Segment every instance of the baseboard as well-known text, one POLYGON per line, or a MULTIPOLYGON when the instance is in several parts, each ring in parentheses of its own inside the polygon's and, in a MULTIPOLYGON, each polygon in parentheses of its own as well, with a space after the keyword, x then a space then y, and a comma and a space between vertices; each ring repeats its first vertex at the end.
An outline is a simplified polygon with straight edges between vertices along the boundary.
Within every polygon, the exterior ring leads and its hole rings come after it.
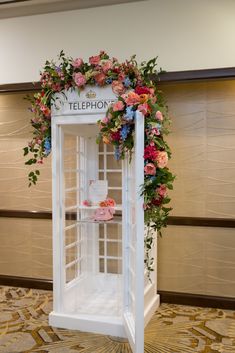
POLYGON ((53 288, 53 284, 52 280, 45 279, 41 279, 26 277, 3 275, 0 274, 0 286, 10 286, 17 287, 30 288, 48 290, 52 290, 53 288))
MULTIPOLYGON (((160 296, 160 302, 162 303, 177 304, 195 306, 217 308, 235 310, 235 298, 204 295, 197 294, 185 293, 166 291, 159 290, 158 293, 160 296)), ((52 280, 23 277, 16 276, 0 275, 0 286, 8 286, 39 289, 48 290, 53 290, 53 284, 52 280)))
POLYGON ((229 309, 234 310, 235 308, 235 298, 229 297, 223 297, 207 295, 193 294, 189 293, 185 293, 166 291, 161 291, 161 290, 157 292, 160 294, 160 299, 161 303, 177 304, 194 306, 205 307, 225 309, 229 309))

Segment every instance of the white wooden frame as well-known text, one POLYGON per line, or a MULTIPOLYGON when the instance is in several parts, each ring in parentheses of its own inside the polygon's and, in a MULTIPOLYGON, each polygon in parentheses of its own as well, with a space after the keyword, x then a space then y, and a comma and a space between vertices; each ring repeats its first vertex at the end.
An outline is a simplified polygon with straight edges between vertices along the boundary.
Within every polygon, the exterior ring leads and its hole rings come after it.
MULTIPOLYGON (((65 295, 80 282, 76 278, 66 286, 64 252, 65 242, 63 233, 64 227, 64 184, 63 155, 64 125, 71 126, 70 131, 75 134, 78 126, 95 126, 100 114, 86 114, 77 116, 72 114, 58 115, 52 117, 52 145, 53 155, 52 168, 53 190, 53 260, 54 296, 53 311, 49 316, 50 325, 59 327, 99 333, 128 338, 134 353, 144 353, 144 328, 159 305, 159 296, 157 292, 156 274, 154 270, 152 283, 149 282, 144 266, 144 219, 143 198, 140 194, 140 187, 144 182, 144 117, 140 112, 136 112, 135 123, 135 152, 131 166, 127 158, 122 164, 122 237, 123 241, 122 248, 123 273, 122 285, 123 289, 122 298, 123 313, 120 318, 109 316, 102 317, 98 315, 88 316, 84 314, 67 312, 67 307, 64 302, 65 295), (134 294, 134 301, 131 309, 127 299, 131 284, 128 275, 128 269, 131 250, 128 241, 131 237, 129 225, 132 210, 127 208, 129 195, 128 182, 128 171, 131 167, 135 182, 134 203, 136 238, 135 259, 134 294)), ((92 168, 92 164, 96 162, 99 154, 98 149, 91 145, 89 155, 90 159, 86 162, 84 168, 92 168)), ((97 258, 96 272, 98 270, 98 261, 99 255, 98 250, 94 245, 93 256, 97 258)), ((156 249, 157 241, 152 252, 156 264, 156 249)), ((93 225, 95 234, 97 225, 93 225)), ((104 173, 108 170, 104 166, 104 173)), ((116 208, 121 210, 121 206, 116 208)), ((94 169, 98 170, 97 165, 94 169)))

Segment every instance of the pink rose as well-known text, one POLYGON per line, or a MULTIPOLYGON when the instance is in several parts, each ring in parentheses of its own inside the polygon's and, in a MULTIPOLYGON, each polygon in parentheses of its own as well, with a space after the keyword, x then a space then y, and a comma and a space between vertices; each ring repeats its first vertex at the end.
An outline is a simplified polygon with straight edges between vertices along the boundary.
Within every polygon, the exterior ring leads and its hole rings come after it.
POLYGON ((89 200, 85 200, 82 202, 83 206, 87 207, 91 206, 91 201, 89 200))
POLYGON ((160 135, 160 131, 156 128, 152 128, 151 130, 151 134, 154 135, 159 136, 160 135))
POLYGON ((119 72, 118 79, 120 81, 124 81, 125 77, 125 75, 122 71, 120 74, 119 72))
POLYGON ((77 58, 72 62, 72 66, 75 68, 80 68, 83 63, 83 59, 81 58, 77 58))
POLYGON ((156 168, 153 163, 148 163, 144 168, 145 174, 151 175, 155 175, 156 173, 156 168))
POLYGON ((41 129, 40 128, 41 132, 45 132, 48 128, 44 125, 40 127, 42 128, 41 129))
POLYGON ((107 60, 107 62, 106 60, 102 66, 102 70, 106 73, 111 69, 113 64, 111 60, 107 60))
POLYGON ((130 92, 129 92, 125 101, 127 105, 131 106, 137 104, 141 103, 140 102, 140 96, 134 92, 132 91, 130 92))
POLYGON ((157 111, 155 117, 156 115, 156 119, 162 121, 163 121, 163 116, 161 112, 159 111, 157 111))
POLYGON ((166 185, 162 184, 161 186, 160 184, 160 187, 156 189, 156 192, 159 196, 164 198, 165 197, 167 193, 167 189, 166 185))
POLYGON ((83 86, 86 84, 86 80, 85 76, 82 73, 78 72, 80 73, 75 73, 73 77, 75 82, 78 87, 83 86))
POLYGON ((117 102, 113 104, 113 111, 115 112, 116 111, 120 111, 124 109, 124 107, 125 107, 123 102, 119 100, 118 102, 117 100, 117 102))
POLYGON ((144 104, 140 104, 138 107, 138 109, 144 116, 148 113, 149 107, 147 103, 142 103, 144 104))
POLYGON ((106 116, 102 119, 102 123, 107 124, 109 121, 108 117, 106 116))
POLYGON ((166 166, 168 162, 168 157, 167 152, 163 151, 157 151, 157 154, 156 161, 159 168, 163 168, 166 167, 166 166))
POLYGON ((90 64, 95 66, 99 64, 100 60, 101 59, 99 55, 95 56, 91 56, 89 59, 89 62, 90 64))
POLYGON ((117 81, 113 81, 112 84, 112 88, 113 92, 117 95, 120 95, 124 93, 125 92, 125 88, 123 84, 121 82, 117 81))
POLYGON ((105 82, 106 77, 104 73, 99 73, 95 75, 94 78, 97 84, 101 86, 102 86, 106 83, 105 82))

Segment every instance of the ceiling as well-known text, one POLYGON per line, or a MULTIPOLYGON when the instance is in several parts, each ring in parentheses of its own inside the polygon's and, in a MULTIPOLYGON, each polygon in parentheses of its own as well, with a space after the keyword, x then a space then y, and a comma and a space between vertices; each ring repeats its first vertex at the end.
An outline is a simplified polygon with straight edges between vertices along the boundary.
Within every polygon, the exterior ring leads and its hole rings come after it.
POLYGON ((81 9, 118 4, 134 2, 141 1, 147 1, 145 0, 0 0, 0 19, 7 18, 25 16, 55 12, 66 11, 70 10, 81 9))

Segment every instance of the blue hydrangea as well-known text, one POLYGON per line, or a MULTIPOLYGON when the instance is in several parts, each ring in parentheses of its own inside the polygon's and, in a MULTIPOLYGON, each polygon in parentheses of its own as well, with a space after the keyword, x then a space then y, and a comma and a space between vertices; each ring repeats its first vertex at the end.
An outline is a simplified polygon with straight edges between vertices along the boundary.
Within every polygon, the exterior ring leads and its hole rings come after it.
POLYGON ((109 77, 105 80, 106 84, 111 84, 113 80, 111 77, 109 77))
POLYGON ((55 69, 57 73, 59 73, 63 70, 58 66, 56 66, 55 69))
POLYGON ((122 140, 125 140, 127 137, 130 131, 130 126, 128 125, 123 125, 121 129, 120 135, 121 135, 122 140))
POLYGON ((47 137, 44 142, 44 152, 46 156, 50 154, 51 150, 51 141, 49 137, 47 137))
POLYGON ((127 88, 131 85, 131 81, 129 77, 127 76, 126 76, 123 82, 125 87, 127 88))
POLYGON ((126 111, 124 115, 124 118, 128 121, 132 121, 134 118, 135 114, 136 113, 132 110, 133 106, 128 106, 126 109, 126 111))
POLYGON ((156 126, 157 129, 160 130, 161 130, 162 126, 161 124, 157 123, 156 126))
POLYGON ((115 146, 114 152, 114 156, 116 160, 119 160, 120 158, 120 151, 119 146, 115 146))

